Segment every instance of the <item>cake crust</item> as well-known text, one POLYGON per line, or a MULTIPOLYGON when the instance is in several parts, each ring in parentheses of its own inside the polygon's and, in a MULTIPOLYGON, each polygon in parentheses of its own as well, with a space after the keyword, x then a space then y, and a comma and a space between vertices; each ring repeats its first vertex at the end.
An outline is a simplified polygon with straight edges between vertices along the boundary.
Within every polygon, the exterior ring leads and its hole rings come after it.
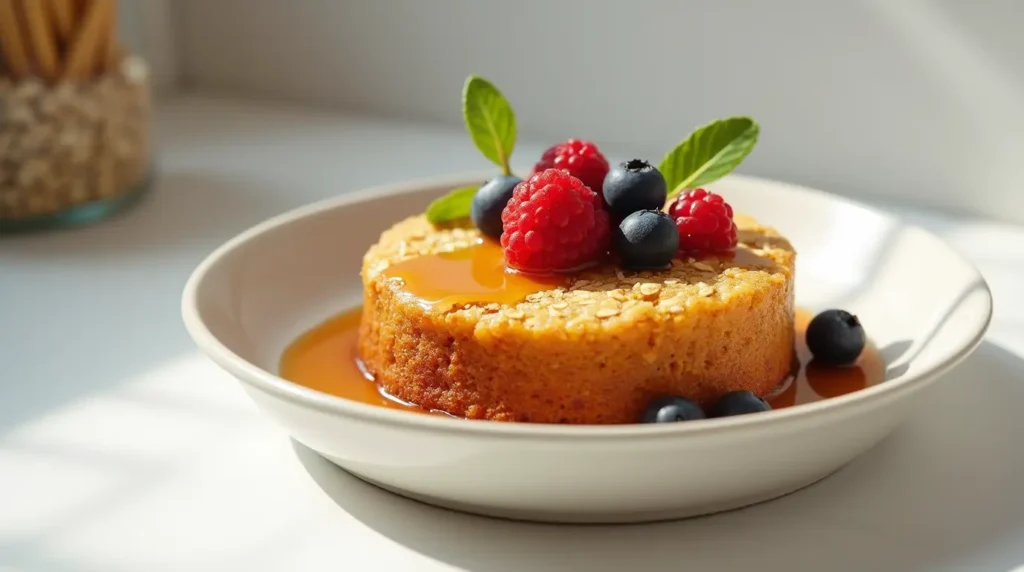
POLYGON ((386 391, 400 399, 462 417, 500 421, 589 424, 635 423, 652 398, 676 394, 706 404, 729 391, 746 389, 763 396, 791 372, 794 337, 794 249, 783 236, 748 217, 736 216, 740 243, 734 256, 675 260, 667 271, 628 272, 607 264, 570 277, 565 285, 536 292, 515 303, 473 303, 434 308, 409 296, 401 279, 388 278, 386 269, 406 259, 471 246, 481 238, 473 227, 435 228, 420 215, 403 220, 384 233, 363 259, 364 308, 360 327, 359 354, 365 366, 386 391))

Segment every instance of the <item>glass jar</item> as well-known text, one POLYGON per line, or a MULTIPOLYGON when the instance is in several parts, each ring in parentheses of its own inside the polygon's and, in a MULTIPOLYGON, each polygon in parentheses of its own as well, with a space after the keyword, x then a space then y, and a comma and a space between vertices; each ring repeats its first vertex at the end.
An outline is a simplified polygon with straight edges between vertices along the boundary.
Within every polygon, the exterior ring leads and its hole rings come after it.
POLYGON ((151 98, 148 68, 142 59, 128 54, 101 76, 50 83, 31 77, 20 80, 0 79, 0 234, 84 224, 101 219, 130 205, 151 186, 150 124, 151 98))

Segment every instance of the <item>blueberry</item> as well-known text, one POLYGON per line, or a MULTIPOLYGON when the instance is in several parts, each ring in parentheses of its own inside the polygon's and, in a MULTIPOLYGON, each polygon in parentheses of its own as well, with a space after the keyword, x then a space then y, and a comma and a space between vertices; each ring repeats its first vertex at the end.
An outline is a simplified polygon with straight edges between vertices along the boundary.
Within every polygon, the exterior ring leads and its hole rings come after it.
POLYGON ((761 398, 749 391, 736 391, 727 393, 718 399, 716 403, 711 407, 708 413, 711 418, 741 415, 772 410, 771 407, 761 398))
POLYGON ((820 313, 813 318, 806 329, 806 343, 816 362, 835 366, 851 364, 858 358, 865 346, 866 340, 865 332, 857 317, 845 311, 837 309, 829 309, 820 313))
POLYGON ((634 159, 615 166, 606 175, 603 186, 603 195, 610 211, 621 219, 639 210, 660 210, 666 202, 667 192, 666 182, 662 174, 646 161, 634 159))
POLYGON ((485 235, 495 239, 500 239, 503 228, 501 217, 502 212, 512 196, 514 188, 523 180, 511 175, 500 175, 482 185, 475 194, 471 206, 471 218, 475 226, 485 235))
POLYGON ((633 213, 626 217, 615 231, 613 236, 615 251, 619 254, 622 266, 632 270, 658 270, 667 268, 678 250, 679 234, 677 226, 668 215, 658 210, 642 210, 633 213))
POLYGON ((642 418, 642 423, 667 423, 702 419, 706 416, 699 406, 687 399, 680 397, 664 397, 652 401, 644 412, 642 418))

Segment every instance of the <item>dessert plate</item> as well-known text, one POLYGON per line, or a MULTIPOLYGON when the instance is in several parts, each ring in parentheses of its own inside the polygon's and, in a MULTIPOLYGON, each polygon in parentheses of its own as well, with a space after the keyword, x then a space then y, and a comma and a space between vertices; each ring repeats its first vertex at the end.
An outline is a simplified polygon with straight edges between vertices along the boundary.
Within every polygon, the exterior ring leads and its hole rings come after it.
POLYGON ((513 519, 586 523, 633 522, 681 518, 741 507, 793 492, 831 474, 885 438, 916 404, 916 395, 975 350, 988 326, 992 308, 991 292, 976 269, 933 235, 849 200, 798 186, 733 175, 709 186, 726 197, 738 212, 749 213, 789 237, 797 251, 796 304, 815 311, 836 306, 856 313, 886 362, 886 382, 853 393, 813 403, 746 416, 657 425, 577 426, 468 421, 387 409, 323 394, 286 381, 276 374, 282 352, 301 332, 361 302, 360 264, 365 251, 394 221, 423 211, 430 201, 450 189, 484 179, 486 175, 420 182, 371 189, 306 206, 264 222, 224 244, 199 265, 184 288, 182 307, 185 325, 201 351, 239 380, 250 397, 292 437, 360 478, 407 497, 458 510, 513 519))

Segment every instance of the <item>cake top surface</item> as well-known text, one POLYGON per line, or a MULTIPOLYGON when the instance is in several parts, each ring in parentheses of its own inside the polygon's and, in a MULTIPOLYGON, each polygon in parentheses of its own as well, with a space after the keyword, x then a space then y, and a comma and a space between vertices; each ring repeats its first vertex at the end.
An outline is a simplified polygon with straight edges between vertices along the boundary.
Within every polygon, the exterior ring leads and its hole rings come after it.
MULTIPOLYGON (((502 301, 500 296, 455 301, 447 304, 420 303, 426 311, 487 321, 522 322, 529 326, 573 326, 642 318, 666 318, 709 309, 775 287, 792 279, 795 253, 790 243, 772 228, 761 225, 750 216, 736 215, 739 244, 734 253, 700 258, 677 258, 667 270, 631 272, 610 264, 601 265, 543 284, 535 284, 520 297, 502 301)), ((416 296, 403 277, 401 270, 409 261, 479 246, 483 240, 479 232, 470 225, 455 225, 445 228, 435 227, 422 216, 414 216, 401 221, 382 233, 378 242, 367 251, 363 264, 364 283, 376 282, 414 300, 416 296)))

